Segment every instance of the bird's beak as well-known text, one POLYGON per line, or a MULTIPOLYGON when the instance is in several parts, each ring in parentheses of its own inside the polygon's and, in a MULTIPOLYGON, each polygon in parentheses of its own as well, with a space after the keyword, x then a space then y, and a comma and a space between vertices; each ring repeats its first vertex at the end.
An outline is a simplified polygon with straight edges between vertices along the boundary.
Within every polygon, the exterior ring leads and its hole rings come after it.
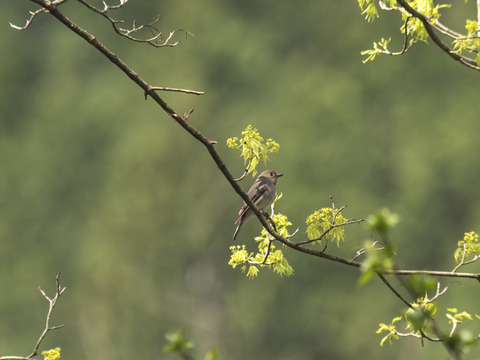
POLYGON ((285 174, 277 174, 277 178, 283 176, 285 174))

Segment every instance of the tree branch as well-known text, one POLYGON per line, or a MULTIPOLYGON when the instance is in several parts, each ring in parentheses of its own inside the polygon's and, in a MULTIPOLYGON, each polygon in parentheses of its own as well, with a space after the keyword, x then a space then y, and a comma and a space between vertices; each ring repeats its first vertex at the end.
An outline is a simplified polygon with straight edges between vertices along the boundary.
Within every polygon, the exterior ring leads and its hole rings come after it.
POLYGON ((463 64, 472 69, 480 71, 480 66, 477 65, 476 61, 460 55, 454 51, 446 44, 439 38, 435 31, 435 26, 430 22, 430 18, 427 17, 423 14, 415 9, 405 0, 396 0, 400 5, 413 16, 417 18, 421 21, 430 37, 435 44, 446 53, 455 60, 463 64))

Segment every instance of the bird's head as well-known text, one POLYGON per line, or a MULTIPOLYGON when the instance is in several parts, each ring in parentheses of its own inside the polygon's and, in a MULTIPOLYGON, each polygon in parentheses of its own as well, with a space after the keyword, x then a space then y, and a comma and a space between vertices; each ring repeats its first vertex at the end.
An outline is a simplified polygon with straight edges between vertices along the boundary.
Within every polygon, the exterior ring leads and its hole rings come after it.
POLYGON ((278 174, 271 170, 264 170, 259 176, 259 178, 262 177, 268 178, 269 179, 275 184, 278 178, 284 175, 282 174, 278 174))

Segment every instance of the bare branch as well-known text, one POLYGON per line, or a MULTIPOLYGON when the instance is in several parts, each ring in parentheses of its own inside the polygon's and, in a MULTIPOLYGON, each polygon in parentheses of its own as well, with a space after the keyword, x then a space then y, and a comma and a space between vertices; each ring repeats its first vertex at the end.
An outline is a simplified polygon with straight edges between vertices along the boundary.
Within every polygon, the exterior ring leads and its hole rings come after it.
POLYGON ((49 303, 49 308, 47 314, 45 323, 45 327, 42 333, 38 339, 35 345, 31 354, 25 357, 17 356, 4 356, 0 357, 0 360, 30 360, 37 355, 40 346, 45 337, 49 331, 55 330, 63 327, 65 325, 51 326, 50 324, 51 316, 54 308, 59 298, 67 288, 61 286, 60 281, 60 273, 56 273, 56 290, 54 298, 50 298, 40 286, 37 289, 42 295, 49 303))
MULTIPOLYGON (((298 242, 297 245, 303 245, 311 243, 322 240, 329 233, 334 229, 338 227, 360 223, 368 220, 365 219, 350 219, 346 221, 341 223, 335 224, 331 224, 329 228, 324 231, 320 236, 314 239, 310 239, 298 242)), ((340 208, 343 210, 344 207, 340 208)))
POLYGON ((60 282, 60 273, 56 273, 56 291, 55 295, 52 299, 48 297, 41 287, 38 287, 38 289, 44 297, 49 303, 49 308, 46 319, 45 327, 36 344, 32 352, 28 357, 29 358, 33 357, 33 356, 37 355, 38 348, 48 332, 52 330, 58 329, 63 327, 63 325, 55 326, 50 326, 50 320, 52 312, 59 298, 67 288, 63 287, 62 289, 60 282))
POLYGON ((430 303, 436 300, 439 296, 443 295, 454 282, 451 282, 446 285, 443 289, 444 290, 440 290, 440 283, 441 282, 437 281, 437 287, 436 294, 430 299, 429 300, 430 303))
MULTIPOLYGON (((103 1, 104 8, 100 9, 83 0, 76 0, 89 9, 107 19, 112 25, 115 32, 120 35, 132 41, 146 43, 155 47, 173 47, 179 44, 179 40, 171 44, 170 41, 174 34, 178 32, 182 32, 185 33, 186 39, 190 34, 193 38, 195 34, 183 29, 177 29, 170 32, 168 36, 164 39, 163 33, 153 25, 158 22, 160 18, 159 14, 149 23, 141 25, 137 27, 136 22, 134 21, 131 29, 120 28, 117 24, 123 24, 124 20, 115 20, 107 14, 111 10, 115 10, 120 8, 127 3, 128 0, 118 0, 120 1, 118 5, 108 5, 103 1), (144 29, 146 29, 150 31, 152 35, 150 38, 144 39, 132 35, 144 29)), ((177 90, 168 90, 171 91, 179 91, 177 90)))
POLYGON ((24 30, 28 28, 34 19, 37 15, 43 12, 45 12, 45 8, 41 8, 34 12, 30 11, 30 18, 26 20, 26 24, 23 26, 19 26, 15 25, 10 22, 8 22, 10 26, 11 27, 17 30, 24 30))
POLYGON ((466 278, 475 279, 480 281, 480 273, 461 273, 445 271, 421 270, 388 270, 383 273, 388 274, 404 276, 419 275, 429 275, 439 277, 462 278, 466 278))
MULTIPOLYGON (((352 260, 356 260, 359 257, 365 254, 368 250, 364 248, 362 248, 358 250, 352 260)), ((379 241, 376 241, 372 243, 372 249, 378 244, 379 244, 383 247, 381 247, 373 250, 378 251, 385 250, 384 244, 379 241)))
POLYGON ((157 91, 155 90, 162 91, 180 92, 184 93, 198 95, 202 95, 206 94, 202 91, 198 91, 186 89, 182 89, 166 87, 153 87, 149 90, 153 91, 157 91))
MULTIPOLYGON (((40 13, 47 12, 47 11, 44 7, 33 12, 29 10, 30 16, 30 18, 26 20, 26 24, 23 26, 19 26, 12 24, 14 23, 8 22, 8 23, 13 29, 20 30, 24 30, 28 28, 36 16, 40 14, 40 13)), ((51 1, 51 5, 53 6, 57 6, 67 1, 68 0, 53 0, 55 1, 51 1)))

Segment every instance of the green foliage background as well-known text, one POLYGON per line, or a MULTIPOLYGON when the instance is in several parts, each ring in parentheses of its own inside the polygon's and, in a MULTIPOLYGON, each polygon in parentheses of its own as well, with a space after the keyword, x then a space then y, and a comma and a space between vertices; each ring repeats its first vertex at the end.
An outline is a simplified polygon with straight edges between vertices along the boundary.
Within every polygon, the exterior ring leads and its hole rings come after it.
MULTIPOLYGON (((377 281, 358 289, 358 270, 284 251, 296 274, 284 279, 263 270, 254 281, 227 266, 235 217, 241 201, 229 187, 206 152, 123 75, 90 46, 47 15, 36 18, 29 31, 12 31, 6 21, 22 25, 34 4, 16 0, 1 4, 0 132, 0 355, 28 355, 43 327, 47 303, 35 289, 39 284, 48 292, 54 292, 54 273, 60 271, 66 289, 52 322, 66 326, 48 335, 44 349, 60 345, 63 357, 73 359, 176 358, 171 354, 161 354, 165 333, 181 327, 194 342, 197 358, 217 346, 223 359, 351 359, 361 357, 371 359, 446 358, 442 346, 407 339, 381 349, 376 331, 379 322, 388 322, 403 305, 377 281)), ((394 235, 400 265, 405 268, 452 269, 456 244, 466 231, 479 231, 480 201, 478 150, 478 74, 460 66, 433 46, 419 46, 403 57, 381 57, 363 66, 361 52, 380 36, 396 35, 401 24, 388 14, 372 25, 364 22, 356 1, 289 3, 270 0, 220 1, 132 1, 113 17, 144 23, 161 14, 160 29, 165 33, 180 27, 196 34, 175 48, 156 49, 117 37, 106 22, 71 1, 61 6, 68 16, 95 35, 151 84, 207 91, 203 97, 171 93, 162 95, 180 114, 196 108, 189 121, 218 144, 217 149, 238 177, 243 173, 243 159, 223 144, 228 137, 237 136, 250 123, 265 137, 280 142, 280 153, 271 155, 268 167, 286 174, 277 184, 284 197, 275 207, 304 232, 306 215, 328 204, 332 194, 338 206, 348 204, 345 217, 363 218, 386 205, 402 217, 394 235)), ((479 287, 465 280, 445 298, 445 306, 478 313, 479 287)), ((347 241, 334 252, 351 258, 370 234, 363 226, 347 228, 347 241)), ((474 2, 460 3, 445 14, 454 26, 463 26, 465 13, 474 18, 474 2)), ((253 221, 243 229, 238 241, 251 246, 260 226, 253 221)), ((247 190, 253 180, 249 176, 241 185, 247 190)))

